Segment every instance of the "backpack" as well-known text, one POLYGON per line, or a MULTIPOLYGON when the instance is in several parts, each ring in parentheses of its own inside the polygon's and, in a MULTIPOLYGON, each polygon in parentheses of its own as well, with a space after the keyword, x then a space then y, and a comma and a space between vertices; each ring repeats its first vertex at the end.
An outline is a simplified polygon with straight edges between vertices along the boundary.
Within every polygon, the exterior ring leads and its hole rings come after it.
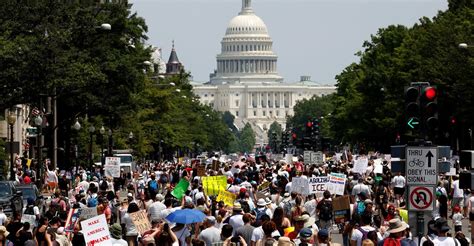
POLYGON ((98 201, 97 196, 95 197, 90 197, 87 201, 87 207, 91 208, 92 207, 97 207, 98 203, 98 201))
POLYGON ((363 212, 365 211, 365 205, 364 201, 358 201, 355 205, 355 210, 356 214, 360 215, 364 213, 363 212))
POLYGON ((291 212, 291 210, 292 206, 290 201, 288 200, 289 201, 284 201, 283 203, 283 207, 284 213, 288 216, 290 216, 291 212))
POLYGON ((160 177, 160 182, 163 183, 168 183, 168 176, 166 174, 162 174, 160 177))
POLYGON ((466 239, 465 235, 461 234, 463 233, 459 233, 455 236, 455 240, 456 239, 459 241, 460 245, 461 246, 468 246, 470 245, 468 240, 466 239))
POLYGON ((362 233, 362 237, 361 241, 366 240, 364 239, 368 239, 368 233, 371 231, 366 231, 360 227, 357 229, 362 233))
POLYGON ((151 180, 150 182, 149 180, 148 187, 149 185, 149 190, 152 192, 156 192, 158 188, 156 180, 151 180))
POLYGON ((30 205, 28 206, 27 206, 24 212, 24 214, 34 215, 34 206, 30 205))
POLYGON ((106 191, 108 189, 108 185, 107 181, 103 180, 100 185, 100 187, 99 185, 100 190, 106 191))
POLYGON ((333 211, 332 202, 327 200, 324 200, 321 204, 320 209, 319 218, 324 221, 330 221, 333 217, 333 211))
POLYGON ((267 209, 266 207, 262 210, 261 210, 257 208, 254 210, 256 217, 256 221, 259 222, 261 221, 262 216, 266 214, 267 209))
POLYGON ((399 238, 397 239, 389 237, 390 238, 386 238, 383 242, 383 246, 401 246, 401 239, 399 238))

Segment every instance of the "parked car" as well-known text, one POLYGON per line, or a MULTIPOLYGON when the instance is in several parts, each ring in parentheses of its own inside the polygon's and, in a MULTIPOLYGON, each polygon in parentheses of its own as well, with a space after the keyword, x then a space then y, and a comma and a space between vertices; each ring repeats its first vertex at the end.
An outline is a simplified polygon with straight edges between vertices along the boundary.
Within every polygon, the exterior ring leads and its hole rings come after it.
POLYGON ((0 181, 0 204, 3 208, 4 212, 7 216, 12 216, 14 212, 21 214, 22 213, 23 203, 22 194, 21 190, 18 190, 15 185, 16 182, 12 181, 0 181))
POLYGON ((40 214, 42 214, 47 211, 45 211, 45 202, 44 198, 40 193, 36 185, 32 184, 22 184, 16 186, 17 190, 21 191, 22 193, 23 206, 27 207, 27 202, 28 198, 32 198, 35 202, 35 205, 39 208, 40 214))

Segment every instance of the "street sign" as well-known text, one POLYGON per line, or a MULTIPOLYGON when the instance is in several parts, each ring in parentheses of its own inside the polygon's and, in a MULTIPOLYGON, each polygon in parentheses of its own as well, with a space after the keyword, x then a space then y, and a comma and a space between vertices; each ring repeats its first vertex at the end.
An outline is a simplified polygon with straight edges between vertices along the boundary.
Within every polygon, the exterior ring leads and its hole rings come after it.
POLYGON ((317 164, 323 164, 323 153, 320 151, 316 151, 318 152, 312 152, 311 155, 311 162, 317 164))
POLYGON ((418 127, 420 123, 418 118, 416 117, 412 117, 408 120, 407 125, 412 129, 418 128, 418 127))
POLYGON ((438 162, 437 158, 438 154, 437 151, 437 147, 424 147, 419 146, 415 147, 406 147, 406 177, 407 185, 437 185, 437 173, 438 162))
POLYGON ((421 186, 410 186, 409 189, 409 211, 431 211, 433 210, 434 200, 435 200, 434 195, 434 190, 435 190, 434 186, 427 186, 429 187, 421 186))
POLYGON ((303 158, 304 156, 304 164, 307 165, 311 164, 311 159, 312 151, 304 151, 303 158))

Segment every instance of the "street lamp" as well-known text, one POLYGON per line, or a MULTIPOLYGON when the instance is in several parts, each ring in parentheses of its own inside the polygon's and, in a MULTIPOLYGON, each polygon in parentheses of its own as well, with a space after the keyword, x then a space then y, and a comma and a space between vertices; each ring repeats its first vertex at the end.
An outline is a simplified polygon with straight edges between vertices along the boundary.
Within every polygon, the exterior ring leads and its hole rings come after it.
POLYGON ((109 128, 108 133, 108 156, 113 156, 112 150, 113 146, 112 148, 113 143, 112 134, 113 133, 111 128, 110 130, 109 128))
POLYGON ((103 126, 101 126, 101 129, 100 127, 99 132, 101 136, 101 143, 100 141, 101 147, 101 162, 103 168, 104 165, 104 155, 103 148, 104 150, 103 146, 105 131, 105 127, 103 126))
POLYGON ((111 29, 111 25, 108 23, 104 23, 97 27, 98 28, 103 30, 110 31, 111 29))
POLYGON ((81 129, 81 125, 76 117, 76 122, 74 123, 72 127, 73 127, 74 130, 79 131, 81 129))
POLYGON ((132 144, 132 143, 134 136, 133 132, 130 132, 128 135, 129 145, 131 149, 133 149, 132 144))
POLYGON ((37 134, 36 138, 37 146, 37 169, 37 173, 36 177, 42 177, 42 166, 41 162, 42 162, 41 157, 42 153, 41 148, 41 136, 42 132, 43 120, 41 116, 39 115, 34 119, 34 123, 37 127, 37 134))
MULTIPOLYGON (((78 147, 77 134, 75 137, 74 154, 76 165, 76 172, 77 172, 79 167, 78 154, 78 147)), ((81 125, 76 117, 76 122, 72 125, 72 129, 76 130, 74 131, 79 131, 81 129, 81 125)))
POLYGON ((15 181, 14 162, 13 147, 14 135, 13 131, 14 125, 16 122, 16 116, 14 112, 10 111, 8 117, 7 116, 7 121, 10 127, 10 179, 13 181, 15 181))
POLYGON ((93 135, 95 131, 95 127, 92 125, 91 125, 88 130, 90 134, 90 138, 89 155, 91 167, 94 163, 93 162, 93 135))
POLYGON ((468 49, 469 47, 473 47, 471 46, 466 43, 461 43, 457 45, 459 46, 458 47, 461 49, 468 49))

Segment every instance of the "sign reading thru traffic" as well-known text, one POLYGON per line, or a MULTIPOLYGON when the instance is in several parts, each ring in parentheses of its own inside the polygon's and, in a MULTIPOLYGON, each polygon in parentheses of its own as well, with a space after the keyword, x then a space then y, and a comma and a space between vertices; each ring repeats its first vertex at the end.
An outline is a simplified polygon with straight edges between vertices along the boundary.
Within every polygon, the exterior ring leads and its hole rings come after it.
POLYGON ((437 185, 437 158, 438 154, 437 151, 437 147, 406 147, 406 177, 407 185, 437 185))

